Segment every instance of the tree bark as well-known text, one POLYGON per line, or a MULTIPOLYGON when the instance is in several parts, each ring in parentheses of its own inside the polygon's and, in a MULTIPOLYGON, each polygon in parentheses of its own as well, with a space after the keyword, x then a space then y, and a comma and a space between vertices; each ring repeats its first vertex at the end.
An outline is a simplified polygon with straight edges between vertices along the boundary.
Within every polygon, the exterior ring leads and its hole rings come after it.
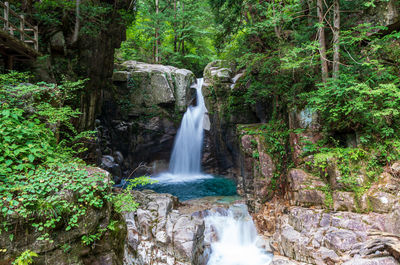
POLYGON ((332 77, 337 78, 339 74, 340 58, 340 43, 339 45, 340 37, 340 7, 339 0, 334 0, 334 15, 333 36, 333 64, 332 77))
POLYGON ((75 24, 74 31, 71 43, 75 43, 78 39, 79 35, 80 23, 80 4, 81 0, 76 0, 76 9, 75 13, 76 17, 75 20, 75 24))
POLYGON ((320 27, 318 31, 319 39, 319 50, 321 62, 321 72, 322 80, 325 84, 328 78, 328 67, 326 55, 326 42, 324 26, 324 22, 323 1, 321 0, 317 0, 317 13, 319 21, 320 27))
POLYGON ((158 17, 159 11, 159 0, 155 0, 156 16, 157 17, 156 21, 155 38, 155 61, 156 63, 159 62, 159 43, 160 45, 159 38, 159 21, 158 17))
MULTIPOLYGON (((181 42, 182 45, 181 46, 181 51, 182 55, 185 55, 185 42, 184 33, 183 29, 185 28, 185 20, 183 19, 182 24, 181 42)), ((184 18, 184 14, 185 10, 184 2, 182 0, 182 19, 183 17, 184 18)))
POLYGON ((174 51, 176 54, 177 50, 177 22, 176 23, 177 15, 177 0, 174 0, 174 21, 173 25, 174 35, 174 51))

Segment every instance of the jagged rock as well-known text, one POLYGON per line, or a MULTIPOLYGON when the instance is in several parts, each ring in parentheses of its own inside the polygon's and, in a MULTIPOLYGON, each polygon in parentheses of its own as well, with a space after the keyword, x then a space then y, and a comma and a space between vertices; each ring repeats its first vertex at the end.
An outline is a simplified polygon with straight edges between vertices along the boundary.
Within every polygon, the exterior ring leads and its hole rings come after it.
POLYGON ((194 75, 191 71, 168 66, 131 61, 126 61, 115 65, 116 70, 113 74, 114 90, 104 94, 102 115, 100 122, 97 126, 99 141, 99 150, 102 155, 114 155, 118 151, 123 156, 123 161, 116 161, 121 169, 123 177, 129 177, 133 171, 134 176, 139 176, 145 174, 154 174, 159 172, 152 171, 152 167, 145 167, 144 165, 156 161, 169 160, 182 112, 194 101, 195 93, 193 86, 196 80, 194 75), (139 165, 140 169, 134 171, 139 165))
POLYGON ((306 265, 306 263, 297 262, 293 260, 290 260, 289 258, 277 255, 274 255, 271 265, 306 265))
POLYGON ((383 213, 387 213, 391 211, 393 206, 394 206, 395 201, 399 198, 389 193, 384 192, 377 190, 373 190, 368 192, 368 199, 370 203, 371 207, 371 208, 374 212, 383 213))
POLYGON ((355 198, 355 194, 351 192, 334 191, 332 196, 333 202, 333 207, 334 211, 350 211, 354 212, 357 211, 356 203, 355 198))
POLYGON ((332 228, 326 232, 323 243, 326 247, 333 250, 338 253, 342 253, 351 250, 353 246, 357 243, 357 236, 354 232, 342 229, 332 228))
POLYGON ((238 188, 238 193, 243 195, 246 190, 248 203, 252 211, 260 209, 263 202, 264 201, 271 197, 271 182, 274 176, 276 169, 275 163, 272 159, 271 155, 267 153, 269 149, 265 142, 264 136, 260 135, 251 135, 247 133, 247 130, 258 130, 258 125, 247 125, 248 128, 243 129, 238 132, 239 136, 241 155, 243 162, 242 172, 240 176, 238 182, 244 186, 238 188))
POLYGON ((293 205, 316 206, 320 206, 324 205, 326 196, 322 190, 326 185, 324 182, 300 169, 293 169, 288 172, 289 192, 290 200, 293 205))
POLYGON ((232 81, 231 77, 232 75, 232 70, 228 64, 228 62, 222 60, 218 60, 208 64, 205 68, 204 73, 204 77, 211 80, 215 83, 231 83, 232 81))
POLYGON ((127 71, 115 71, 117 72, 113 72, 112 81, 115 82, 128 82, 130 77, 130 73, 127 71))
POLYGON ((316 209, 300 207, 278 207, 282 212, 273 211, 272 213, 275 219, 268 217, 269 222, 276 222, 274 230, 275 230, 271 244, 275 252, 285 256, 298 262, 305 262, 315 264, 339 264, 348 261, 354 257, 358 257, 366 259, 388 256, 392 256, 397 257, 399 250, 399 245, 400 239, 398 235, 382 232, 386 230, 387 222, 387 216, 383 214, 373 213, 363 214, 348 212, 326 212, 321 209, 316 209))
POLYGON ((139 209, 134 213, 126 213, 124 217, 128 226, 128 247, 125 248, 125 264, 145 265, 146 264, 175 264, 188 265, 200 259, 203 242, 203 234, 205 226, 203 219, 187 213, 180 213, 177 207, 178 203, 177 197, 167 194, 160 194, 150 191, 134 191, 133 195, 136 201, 140 203, 139 209))
POLYGON ((345 265, 399 265, 400 263, 396 261, 393 257, 383 257, 381 258, 368 259, 358 258, 354 258, 342 264, 345 265))
POLYGON ((397 177, 400 177, 400 161, 395 161, 397 162, 394 162, 390 168, 392 174, 397 177))
POLYGON ((100 167, 106 170, 111 173, 114 178, 114 182, 118 184, 119 183, 121 182, 122 178, 122 173, 120 165, 117 163, 115 161, 113 157, 108 155, 106 155, 101 158, 101 162, 100 167))
MULTIPOLYGON (((121 64, 125 71, 114 72, 113 80, 119 82, 123 81, 127 84, 118 84, 122 89, 125 85, 131 94, 131 103, 139 106, 143 104, 147 107, 150 107, 154 105, 171 104, 175 105, 179 111, 184 111, 190 102, 192 95, 191 85, 195 80, 195 76, 191 71, 184 69, 179 69, 174 67, 155 64, 150 64, 134 61, 127 61, 121 64), (131 78, 133 83, 129 83, 131 78)), ((134 109, 132 113, 136 113, 144 110, 134 109)))
POLYGON ((385 231, 398 235, 400 235, 400 202, 399 202, 393 207, 393 211, 387 215, 385 225, 385 231))

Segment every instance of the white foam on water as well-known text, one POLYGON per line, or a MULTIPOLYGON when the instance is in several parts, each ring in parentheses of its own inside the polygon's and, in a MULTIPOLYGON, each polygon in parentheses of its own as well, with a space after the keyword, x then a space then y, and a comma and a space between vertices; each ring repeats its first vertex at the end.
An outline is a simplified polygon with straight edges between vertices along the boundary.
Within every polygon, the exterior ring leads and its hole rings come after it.
POLYGON ((181 124, 176 136, 171 158, 170 163, 169 172, 182 177, 193 175, 201 175, 201 159, 204 133, 203 124, 204 117, 207 111, 202 93, 203 79, 197 79, 197 86, 196 90, 197 94, 197 106, 189 106, 183 117, 181 124))
POLYGON ((206 230, 215 232, 217 240, 211 242, 211 254, 207 265, 267 265, 271 263, 272 259, 272 254, 267 252, 258 246, 257 241, 260 239, 258 235, 252 219, 247 210, 246 206, 242 204, 230 206, 227 216, 217 212, 212 214, 205 219, 206 226, 206 230))
POLYGON ((189 174, 191 173, 185 174, 175 174, 167 172, 150 178, 153 180, 156 180, 158 184, 173 183, 178 183, 191 182, 205 179, 209 179, 214 178, 214 176, 206 174, 189 174))

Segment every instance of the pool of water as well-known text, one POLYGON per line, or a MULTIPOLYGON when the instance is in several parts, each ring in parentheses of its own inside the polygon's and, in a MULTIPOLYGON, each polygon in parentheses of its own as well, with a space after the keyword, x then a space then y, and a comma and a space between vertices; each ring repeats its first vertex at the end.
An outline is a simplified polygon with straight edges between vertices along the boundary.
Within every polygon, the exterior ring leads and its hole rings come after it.
POLYGON ((177 197, 182 201, 190 200, 192 199, 210 196, 232 196, 237 195, 235 182, 233 180, 224 177, 207 175, 196 175, 183 177, 178 175, 165 174, 151 179, 158 181, 158 182, 154 184, 137 187, 138 190, 150 189, 160 193, 169 193, 177 197))

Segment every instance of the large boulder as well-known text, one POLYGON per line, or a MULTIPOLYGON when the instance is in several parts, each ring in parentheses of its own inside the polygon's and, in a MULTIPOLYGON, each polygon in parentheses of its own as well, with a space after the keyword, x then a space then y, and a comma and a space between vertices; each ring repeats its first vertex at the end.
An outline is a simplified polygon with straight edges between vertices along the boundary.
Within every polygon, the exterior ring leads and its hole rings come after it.
MULTIPOLYGON (((298 262, 304 262, 314 264, 340 264, 349 262, 344 264, 399 264, 396 260, 400 255, 400 239, 396 235, 385 232, 387 219, 387 215, 374 213, 364 214, 345 212, 327 212, 321 209, 317 209, 294 206, 295 207, 283 207, 281 212, 274 212, 276 229, 271 242, 271 246, 277 254, 285 256, 298 262)), ((291 260, 289 264, 294 264, 291 260)))
POLYGON ((113 81, 123 92, 121 96, 126 97, 125 91, 129 93, 129 99, 132 106, 129 113, 133 115, 137 115, 147 110, 145 109, 157 105, 163 106, 168 105, 174 106, 178 111, 184 111, 192 99, 193 92, 191 86, 195 81, 195 76, 191 71, 184 69, 179 69, 175 67, 155 64, 150 64, 134 61, 127 61, 118 66, 121 70, 113 73, 113 81))
POLYGON ((291 169, 288 174, 289 190, 288 194, 289 194, 290 203, 293 205, 310 206, 324 206, 326 202, 326 193, 325 195, 326 188, 326 184, 321 180, 307 173, 303 170, 299 169, 291 169))
POLYGON ((174 264, 183 265, 196 264, 202 254, 203 240, 203 235, 205 227, 204 220, 196 215, 189 213, 181 213, 178 207, 179 203, 176 197, 168 194, 159 194, 152 191, 134 191, 132 194, 136 201, 140 203, 139 209, 135 212, 125 213, 124 217, 128 227, 127 243, 125 250, 124 264, 129 265, 135 265, 156 264, 165 265, 174 264))
POLYGON ((111 171, 118 183, 122 177, 129 177, 132 173, 136 176, 159 173, 160 169, 167 169, 169 164, 165 163, 160 167, 156 166, 158 161, 169 161, 175 136, 181 120, 182 114, 193 101, 195 97, 195 88, 196 80, 194 75, 191 71, 170 66, 155 64, 150 64, 134 61, 126 61, 120 64, 115 65, 113 76, 114 91, 104 94, 102 115, 96 124, 99 138, 98 149, 98 161, 102 167, 111 171), (115 164, 103 162, 111 157, 115 158, 115 164), (123 157, 123 159, 118 161, 117 157, 123 157), (139 169, 135 170, 139 165, 139 169))

